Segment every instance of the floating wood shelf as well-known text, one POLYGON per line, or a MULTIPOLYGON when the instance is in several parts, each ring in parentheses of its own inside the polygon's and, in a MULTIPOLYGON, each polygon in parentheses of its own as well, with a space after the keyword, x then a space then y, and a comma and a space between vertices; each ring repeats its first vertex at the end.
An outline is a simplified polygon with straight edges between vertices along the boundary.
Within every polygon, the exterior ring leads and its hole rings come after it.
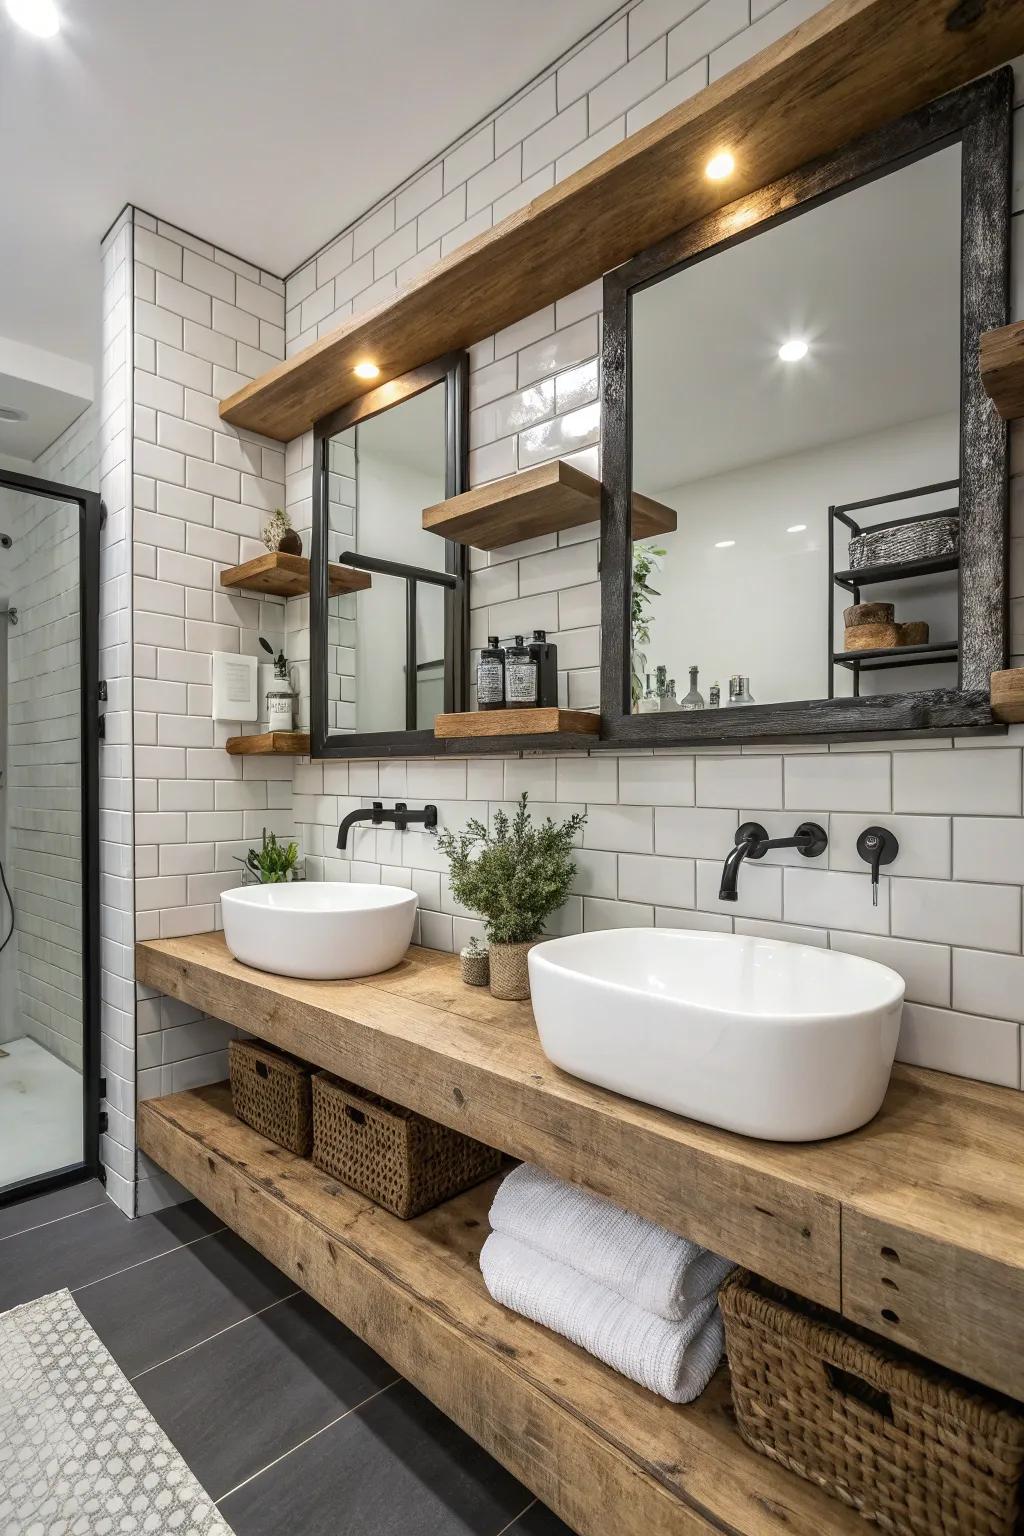
POLYGON ((930 101, 1024 51, 1024 8, 1008 0, 972 8, 968 23, 948 24, 951 6, 927 0, 836 0, 785 36, 429 268, 388 302, 355 317, 221 402, 221 416, 233 424, 287 442, 325 415, 372 388, 354 376, 355 365, 371 359, 386 380, 496 332, 590 282, 660 239, 828 152, 930 101), (708 181, 703 167, 722 146, 738 146, 736 172, 724 182, 708 181))
POLYGON ((860 1516, 746 1447, 732 1423, 728 1375, 724 1367, 698 1402, 677 1408, 627 1380, 546 1329, 517 1316, 491 1299, 478 1270, 494 1179, 410 1222, 401 1221, 235 1120, 226 1083, 139 1104, 139 1147, 234 1230, 364 1340, 584 1536, 710 1536, 727 1530, 735 1536, 861 1536, 860 1516))
POLYGON ((136 979, 380 1094, 570 1180, 576 1181, 919 1353, 1018 1398, 1024 1398, 1024 1183, 1018 1174, 1024 1140, 1024 1094, 898 1065, 879 1116, 860 1130, 828 1142, 787 1145, 744 1138, 625 1099, 561 1072, 542 1054, 529 1003, 504 1003, 461 983, 456 957, 414 947, 399 966, 382 975, 353 981, 308 982, 248 969, 232 958, 220 933, 138 943, 136 979), (890 1283, 898 1275, 898 1304, 890 1283))
POLYGON ((600 728, 600 715, 584 711, 565 710, 555 707, 536 707, 525 709, 508 709, 440 714, 435 717, 434 734, 440 739, 461 739, 505 736, 596 735, 600 728))
MULTIPOLYGON (((252 591, 265 595, 292 597, 308 594, 310 583, 310 561, 304 557, 275 551, 222 571, 220 581, 223 588, 252 591)), ((371 577, 368 572, 332 563, 329 567, 329 596, 336 596, 371 587, 371 577)))
POLYGON ((991 707, 994 718, 1004 723, 1024 723, 1024 668, 1003 669, 993 673, 991 679, 991 707))
MULTIPOLYGON (((423 528, 457 542, 483 550, 497 549, 527 539, 587 524, 601 517, 601 482, 559 459, 479 487, 423 510, 423 528)), ((676 531, 676 511, 636 492, 633 496, 632 529, 634 539, 643 539, 676 531)))
POLYGON ((983 387, 995 405, 1000 416, 1006 421, 1024 417, 1024 321, 1018 321, 1009 325, 983 334, 980 343, 980 368, 983 387))
POLYGON ((226 751, 232 755, 308 755, 310 751, 310 734, 306 732, 292 732, 275 731, 258 734, 235 736, 226 741, 226 751))

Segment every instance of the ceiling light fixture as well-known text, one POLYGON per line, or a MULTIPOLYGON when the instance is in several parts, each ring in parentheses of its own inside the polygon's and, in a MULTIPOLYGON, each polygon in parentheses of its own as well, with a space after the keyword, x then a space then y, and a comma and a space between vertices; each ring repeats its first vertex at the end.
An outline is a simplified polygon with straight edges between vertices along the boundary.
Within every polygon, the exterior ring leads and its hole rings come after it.
POLYGON ((712 157, 707 164, 705 170, 706 178, 713 180, 722 180, 730 176, 735 168, 735 161, 733 155, 727 152, 721 152, 712 157))
POLYGON ((805 524, 795 524, 797 525, 792 525, 787 528, 787 533, 792 534, 806 531, 807 525, 805 524))
POLYGON ((778 358, 785 362, 798 362, 807 356, 809 348, 807 341, 800 339, 791 339, 780 346, 778 350, 778 358))
POLYGON ((353 371, 357 378, 369 380, 378 377, 380 369, 376 364, 371 361, 365 361, 356 365, 353 371))
POLYGON ((60 30, 60 16, 52 0, 6 0, 7 11, 11 18, 25 30, 41 38, 51 38, 60 30))
POLYGON ((716 542, 714 547, 718 549, 722 549, 734 547, 736 541, 732 539, 728 539, 716 542))
POLYGON ((7 406, 0 406, 0 422, 9 423, 25 422, 28 418, 26 412, 18 408, 7 406))

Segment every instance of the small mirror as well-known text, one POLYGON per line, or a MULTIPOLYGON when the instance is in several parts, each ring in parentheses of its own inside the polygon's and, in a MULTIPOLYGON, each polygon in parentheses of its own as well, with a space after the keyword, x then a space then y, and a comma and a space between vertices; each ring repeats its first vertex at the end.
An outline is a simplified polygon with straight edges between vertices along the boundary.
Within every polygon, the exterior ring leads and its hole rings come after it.
POLYGON ((321 625, 313 602, 313 730, 316 755, 341 755, 381 746, 383 737, 406 738, 416 732, 432 741, 433 717, 446 708, 460 708, 465 662, 466 567, 462 549, 422 528, 422 510, 465 488, 464 355, 459 354, 374 390, 316 428, 321 468, 321 505, 313 514, 327 562, 326 604, 321 625), (323 740, 316 744, 316 700, 321 701, 323 740))

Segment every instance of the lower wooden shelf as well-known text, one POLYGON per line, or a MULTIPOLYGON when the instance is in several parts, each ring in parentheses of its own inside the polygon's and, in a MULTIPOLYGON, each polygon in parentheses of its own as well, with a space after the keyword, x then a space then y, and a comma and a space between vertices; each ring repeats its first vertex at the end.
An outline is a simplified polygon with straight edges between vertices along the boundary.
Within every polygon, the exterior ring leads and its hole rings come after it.
POLYGON ((227 1224, 368 1343, 583 1536, 821 1536, 863 1532, 858 1515, 744 1446, 733 1424, 727 1373, 723 1369, 697 1404, 674 1407, 626 1380, 549 1331, 518 1317, 491 1301, 477 1267, 494 1180, 413 1221, 403 1223, 234 1119, 228 1087, 222 1084, 144 1102, 138 1109, 139 1147, 227 1224))
POLYGON ((600 731, 600 717, 595 713, 551 707, 529 707, 443 713, 435 716, 434 733, 438 739, 467 739, 521 736, 594 736, 600 731))
POLYGON ((225 750, 231 755, 308 755, 310 751, 310 734, 306 732, 296 732, 272 731, 258 734, 237 736, 227 739, 225 750))

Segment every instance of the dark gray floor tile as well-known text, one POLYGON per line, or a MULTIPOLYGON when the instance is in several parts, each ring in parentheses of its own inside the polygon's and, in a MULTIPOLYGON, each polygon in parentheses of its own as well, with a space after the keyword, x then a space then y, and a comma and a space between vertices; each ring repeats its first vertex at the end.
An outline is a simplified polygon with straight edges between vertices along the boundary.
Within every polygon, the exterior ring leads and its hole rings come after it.
POLYGON ((108 1200, 103 1186, 97 1179, 90 1179, 45 1194, 30 1197, 0 1208, 0 1240, 32 1227, 47 1223, 104 1203, 108 1200))
MULTIPOLYGON (((209 1493, 216 1499, 394 1379, 396 1374, 383 1360, 308 1297, 302 1293, 210 1340, 192 1352, 140 1375, 133 1385, 209 1493)), ((301 1522, 287 1527, 302 1532, 301 1522)))
POLYGON ((549 1509, 537 1502, 509 1527, 505 1536, 575 1536, 574 1532, 549 1509))
POLYGON ((0 1243, 0 1311, 65 1287, 76 1288, 163 1253, 219 1229, 223 1224, 195 1200, 134 1221, 124 1216, 110 1201, 97 1209, 27 1230, 0 1243))
POLYGON ((222 1503, 222 1512, 237 1536, 278 1536, 286 1530, 308 1536, 338 1536, 339 1531, 358 1532, 362 1536, 495 1536, 529 1503, 531 1495, 506 1471, 414 1389, 403 1381, 260 1475, 222 1503))
POLYGON ((296 1285, 236 1235, 228 1230, 75 1292, 75 1301, 123 1370, 130 1378, 195 1345, 295 1291, 296 1285))

